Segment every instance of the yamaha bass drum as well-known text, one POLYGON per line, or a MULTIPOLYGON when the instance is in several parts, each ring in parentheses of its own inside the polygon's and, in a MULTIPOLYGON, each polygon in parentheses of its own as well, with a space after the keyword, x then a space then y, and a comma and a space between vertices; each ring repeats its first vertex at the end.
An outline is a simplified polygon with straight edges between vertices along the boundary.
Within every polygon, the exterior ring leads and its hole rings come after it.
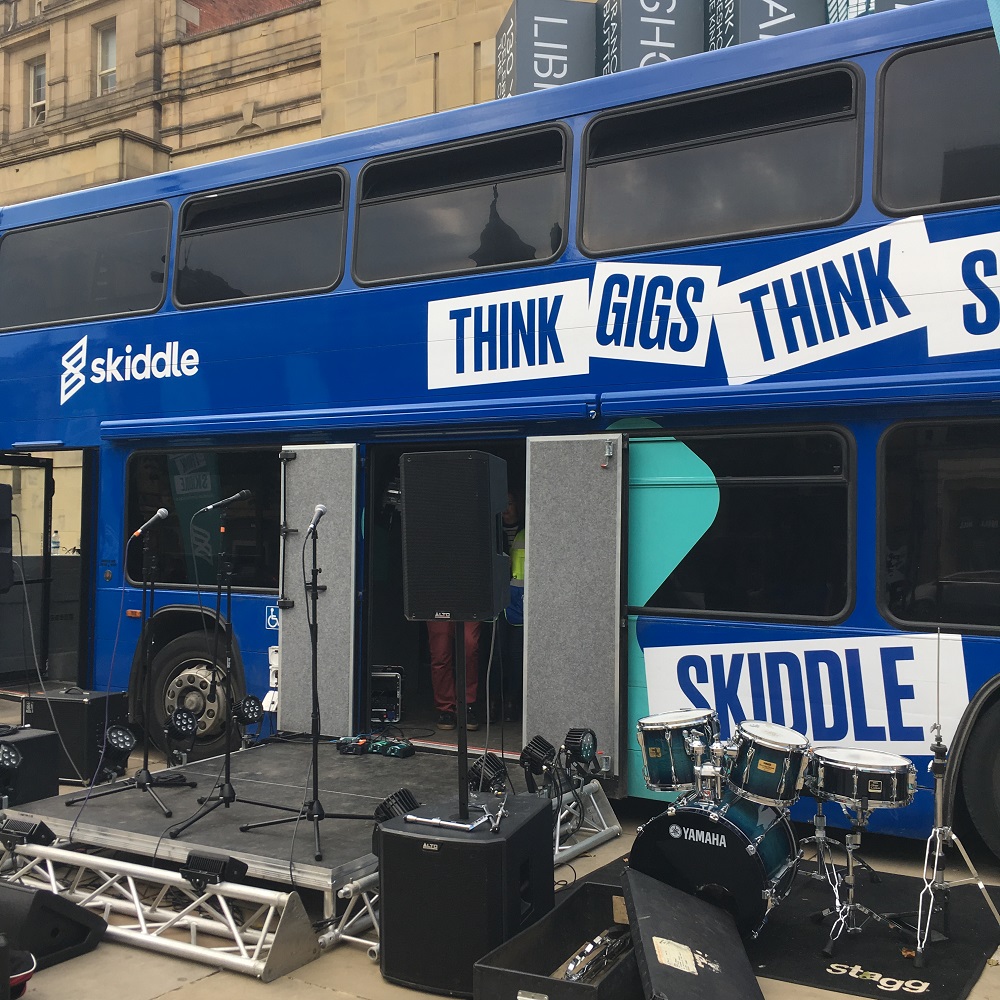
POLYGON ((638 833, 629 856, 629 867, 731 912, 742 937, 756 937, 771 910, 789 892, 798 864, 798 842, 785 813, 764 804, 757 804, 728 790, 719 801, 698 799, 673 806, 644 825, 638 833))

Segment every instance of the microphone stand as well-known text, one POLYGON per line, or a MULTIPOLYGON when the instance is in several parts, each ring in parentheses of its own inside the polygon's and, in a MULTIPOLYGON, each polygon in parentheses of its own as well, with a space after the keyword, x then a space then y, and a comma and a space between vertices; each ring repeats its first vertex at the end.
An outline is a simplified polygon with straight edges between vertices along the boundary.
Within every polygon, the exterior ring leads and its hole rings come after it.
POLYGON ((216 628, 212 664, 214 689, 220 623, 225 633, 225 646, 226 665, 224 687, 228 715, 224 755, 224 776, 218 792, 214 795, 199 797, 198 801, 202 808, 191 818, 167 831, 172 839, 176 839, 181 833, 220 806, 228 808, 238 799, 231 779, 232 731, 235 715, 233 700, 232 663, 232 571, 229 540, 226 528, 228 506, 220 506, 220 525, 219 530, 220 544, 216 596, 216 628), (224 588, 226 596, 226 617, 222 619, 222 598, 224 588))
POLYGON ((322 570, 317 567, 317 530, 315 520, 308 530, 312 536, 312 559, 311 582, 306 584, 311 612, 309 627, 311 646, 311 692, 312 704, 311 727, 311 742, 312 798, 298 808, 269 803, 252 803, 259 806, 294 813, 294 816, 240 825, 239 830, 243 832, 305 820, 313 824, 315 860, 321 861, 323 857, 320 841, 319 824, 325 818, 373 820, 373 814, 356 814, 326 813, 319 799, 318 752, 320 737, 320 716, 318 684, 318 592, 327 588, 318 584, 318 577, 322 570))
MULTIPOLYGON (((147 793, 158 806, 167 819, 173 814, 157 793, 155 789, 166 787, 197 787, 197 783, 186 779, 182 773, 151 774, 149 768, 150 737, 152 718, 152 690, 150 660, 151 637, 149 633, 148 620, 152 617, 155 594, 155 581, 157 569, 157 556, 150 551, 148 529, 141 534, 143 538, 140 642, 141 646, 140 668, 143 687, 143 764, 135 776, 106 789, 96 792, 91 789, 98 776, 94 774, 91 787, 85 794, 68 799, 65 805, 72 806, 82 801, 99 798, 135 788, 147 793)), ((126 544, 132 541, 132 535, 126 544)))

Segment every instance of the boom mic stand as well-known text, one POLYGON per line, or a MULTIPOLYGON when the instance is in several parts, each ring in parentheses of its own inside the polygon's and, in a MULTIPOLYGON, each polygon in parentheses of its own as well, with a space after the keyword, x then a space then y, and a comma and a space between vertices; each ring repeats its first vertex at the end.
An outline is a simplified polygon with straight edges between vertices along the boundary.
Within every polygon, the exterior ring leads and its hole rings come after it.
POLYGON ((311 611, 309 626, 311 649, 311 694, 312 704, 311 727, 311 746, 312 798, 296 808, 270 803, 252 803, 263 807, 293 813, 294 816, 240 825, 239 830, 243 832, 305 820, 313 824, 315 860, 321 861, 323 856, 320 842, 319 823, 326 818, 373 820, 373 814, 356 814, 326 813, 319 798, 318 753, 320 738, 320 716, 318 682, 318 592, 327 588, 318 584, 318 577, 322 570, 317 567, 317 523, 326 511, 325 505, 317 505, 313 521, 307 530, 307 536, 312 535, 312 558, 311 581, 306 583, 311 611))
POLYGON ((192 817, 167 831, 171 839, 175 839, 185 830, 220 806, 228 809, 237 799, 231 776, 232 738, 231 728, 234 720, 232 669, 232 566, 229 540, 226 528, 227 518, 227 501, 219 505, 220 513, 220 524, 219 531, 220 543, 216 595, 216 628, 212 664, 214 687, 218 644, 218 625, 224 621, 226 669, 224 678, 226 705, 228 715, 224 755, 224 774, 223 781, 216 794, 199 798, 198 802, 203 807, 192 817), (224 589, 226 597, 226 617, 222 619, 222 597, 224 589))
POLYGON ((186 779, 182 773, 151 774, 149 768, 150 737, 152 718, 152 689, 150 663, 150 649, 152 644, 148 622, 152 616, 155 596, 155 581, 157 570, 157 556, 149 550, 149 529, 155 522, 167 516, 167 511, 161 507, 153 519, 128 538, 125 551, 137 534, 142 534, 142 585, 140 637, 141 650, 140 665, 143 688, 143 764, 135 776, 101 791, 88 790, 88 793, 68 799, 65 805, 72 806, 82 801, 99 798, 135 788, 147 793, 158 806, 166 818, 171 818, 172 812, 157 793, 156 788, 175 787, 197 788, 197 783, 186 779))

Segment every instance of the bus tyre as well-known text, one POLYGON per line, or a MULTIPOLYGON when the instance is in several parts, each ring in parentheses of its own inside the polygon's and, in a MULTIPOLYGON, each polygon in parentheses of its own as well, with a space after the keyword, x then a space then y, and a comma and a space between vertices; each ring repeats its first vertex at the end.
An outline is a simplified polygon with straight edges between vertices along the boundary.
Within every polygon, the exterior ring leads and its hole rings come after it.
POLYGON ((962 786, 968 811, 978 833, 984 842, 994 854, 1000 857, 1000 749, 1000 701, 996 701, 984 711, 976 723, 971 735, 962 764, 962 786))
MULTIPOLYGON (((188 758, 194 760, 218 755, 224 752, 227 734, 231 737, 233 749, 239 745, 238 732, 230 717, 226 696, 224 644, 219 642, 218 657, 221 661, 217 666, 213 686, 212 656, 214 639, 198 632, 179 636, 166 644, 154 657, 151 664, 152 721, 151 740, 164 752, 168 750, 164 730, 169 714, 177 708, 184 708, 194 713, 198 723, 196 742, 188 758)), ((244 696, 244 681, 238 672, 234 677, 234 698, 238 700, 244 696)))

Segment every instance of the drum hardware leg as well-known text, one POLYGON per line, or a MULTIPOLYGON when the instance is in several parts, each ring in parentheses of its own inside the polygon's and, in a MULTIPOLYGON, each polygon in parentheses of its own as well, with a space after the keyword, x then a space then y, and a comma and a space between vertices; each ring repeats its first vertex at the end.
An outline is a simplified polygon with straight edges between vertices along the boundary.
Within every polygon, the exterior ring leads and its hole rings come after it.
MULTIPOLYGON (((838 847, 847 852, 843 842, 826 834, 827 819, 823 812, 823 799, 817 799, 817 811, 813 819, 814 835, 799 841, 800 847, 807 844, 816 844, 816 870, 808 875, 815 880, 830 882, 830 874, 836 875, 833 847, 838 847)), ((868 872, 871 884, 877 884, 882 881, 878 872, 859 856, 855 854, 854 861, 856 866, 868 872)))
POLYGON ((890 915, 877 913, 855 899, 856 879, 855 871, 856 865, 855 853, 860 846, 861 832, 867 821, 869 810, 863 808, 852 824, 852 829, 845 839, 845 848, 847 855, 847 872, 842 876, 834 871, 835 879, 831 882, 834 893, 834 906, 814 915, 812 919, 820 923, 827 915, 836 914, 826 946, 821 950, 827 958, 833 955, 834 942, 845 932, 857 935, 870 920, 885 924, 891 930, 903 932, 908 929, 890 915), (841 884, 847 887, 846 900, 842 899, 839 888, 841 884))
POLYGON ((950 936, 950 921, 949 902, 951 889, 962 884, 977 884, 993 916, 1000 926, 1000 914, 960 839, 946 823, 943 787, 946 773, 948 748, 942 740, 940 722, 931 726, 936 735, 930 747, 934 756, 929 768, 934 778, 935 806, 935 825, 927 840, 923 873, 923 887, 919 895, 916 922, 912 923, 913 913, 893 914, 906 928, 916 933, 915 967, 922 968, 926 963, 926 949, 928 944, 948 940, 950 936), (959 851, 969 873, 968 877, 951 881, 944 878, 947 857, 944 848, 953 843, 959 851), (935 912, 942 915, 943 932, 933 930, 931 925, 935 912), (936 905, 935 892, 940 893, 941 901, 936 905))

